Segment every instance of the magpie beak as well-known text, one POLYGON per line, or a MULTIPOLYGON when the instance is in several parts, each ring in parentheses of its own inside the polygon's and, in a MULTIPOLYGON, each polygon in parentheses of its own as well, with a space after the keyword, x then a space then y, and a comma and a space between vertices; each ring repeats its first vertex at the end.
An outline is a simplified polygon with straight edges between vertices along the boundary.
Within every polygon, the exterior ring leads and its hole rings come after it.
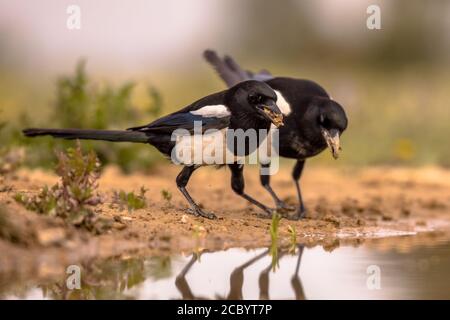
POLYGON ((257 105, 257 109, 260 114, 265 118, 271 122, 277 127, 280 127, 284 125, 283 120, 283 114, 282 114, 280 109, 279 108, 273 100, 269 100, 265 102, 267 103, 257 105))
POLYGON ((339 156, 339 152, 341 151, 340 142, 339 131, 335 129, 332 129, 328 130, 322 127, 321 128, 321 132, 327 144, 331 151, 334 158, 336 160, 339 156))

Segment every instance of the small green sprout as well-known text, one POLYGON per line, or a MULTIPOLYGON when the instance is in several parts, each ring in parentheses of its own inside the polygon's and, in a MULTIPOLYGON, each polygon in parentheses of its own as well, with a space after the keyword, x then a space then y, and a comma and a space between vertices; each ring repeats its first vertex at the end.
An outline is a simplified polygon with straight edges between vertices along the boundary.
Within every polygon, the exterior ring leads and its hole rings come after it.
POLYGON ((271 240, 270 253, 270 254, 272 258, 272 268, 274 272, 277 266, 279 266, 278 251, 278 241, 279 223, 281 219, 281 215, 276 212, 274 212, 272 216, 272 219, 269 231, 270 231, 271 240))
POLYGON ((118 191, 114 191, 113 198, 113 204, 118 205, 120 210, 124 210, 126 207, 129 212, 136 210, 145 208, 147 206, 147 202, 144 194, 148 191, 143 185, 140 189, 139 194, 136 194, 132 191, 128 193, 122 190, 118 191))
POLYGON ((170 202, 172 198, 172 193, 169 191, 165 189, 161 190, 161 192, 162 198, 168 202, 170 202))
POLYGON ((290 252, 288 253, 295 254, 296 249, 297 245, 297 234, 296 230, 294 226, 288 225, 288 230, 290 242, 289 251, 290 252))

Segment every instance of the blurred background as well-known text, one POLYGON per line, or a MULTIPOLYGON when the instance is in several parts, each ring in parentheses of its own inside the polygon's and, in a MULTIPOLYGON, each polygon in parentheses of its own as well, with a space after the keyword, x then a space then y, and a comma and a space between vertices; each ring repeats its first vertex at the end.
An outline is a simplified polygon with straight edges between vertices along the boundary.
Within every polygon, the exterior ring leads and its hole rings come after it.
MULTIPOLYGON (((70 0, 13 1, 0 0, 0 171, 6 171, 21 162, 31 166, 54 166, 53 150, 73 144, 45 138, 29 140, 21 138, 20 129, 29 126, 60 127, 123 128, 148 122, 160 115, 168 113, 212 92, 224 89, 223 84, 201 56, 204 49, 209 48, 232 55, 246 68, 257 70, 265 68, 278 75, 311 79, 319 83, 346 109, 349 119, 349 128, 342 138, 343 148, 342 158, 335 163, 327 151, 312 160, 313 163, 339 165, 431 165, 450 166, 449 126, 450 76, 450 1, 313 0, 259 1, 220 0, 162 1, 138 0, 70 0), (367 6, 377 4, 381 9, 381 30, 370 30, 366 28, 367 6), (66 27, 68 5, 74 4, 81 8, 81 30, 71 30, 66 27)), ((85 144, 95 149, 104 163, 115 162, 125 171, 137 169, 146 170, 164 159, 149 146, 90 142, 85 144)))

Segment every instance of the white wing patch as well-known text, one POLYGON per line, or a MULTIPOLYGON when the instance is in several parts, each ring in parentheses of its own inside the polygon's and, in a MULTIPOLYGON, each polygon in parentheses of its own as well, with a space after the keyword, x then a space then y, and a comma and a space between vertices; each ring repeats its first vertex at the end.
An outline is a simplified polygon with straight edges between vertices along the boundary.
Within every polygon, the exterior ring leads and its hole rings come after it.
POLYGON ((224 105, 207 105, 197 110, 191 111, 189 112, 192 114, 196 115, 200 115, 204 117, 213 117, 220 118, 230 116, 231 114, 227 107, 224 105))
POLYGON ((284 115, 289 115, 291 112, 292 111, 290 106, 289 103, 288 103, 280 92, 276 90, 274 90, 277 96, 277 101, 276 103, 279 108, 284 115))
POLYGON ((240 161, 244 161, 249 164, 255 164, 259 162, 264 163, 268 163, 273 157, 278 155, 278 151, 272 147, 274 131, 270 131, 263 141, 260 141, 259 145, 255 150, 245 157, 238 157, 233 150, 233 145, 229 146, 230 137, 227 135, 232 134, 232 138, 244 138, 236 132, 230 132, 228 127, 219 130, 213 129, 208 130, 201 134, 183 135, 172 135, 171 140, 175 142, 175 146, 171 152, 171 159, 175 164, 192 165, 218 165, 236 163, 240 161))
POLYGON ((172 150, 171 158, 174 163, 188 165, 196 164, 207 165, 212 165, 234 163, 238 160, 237 159, 233 152, 227 147, 227 138, 228 128, 224 128, 220 130, 210 130, 202 134, 187 135, 177 136, 175 146, 172 150))

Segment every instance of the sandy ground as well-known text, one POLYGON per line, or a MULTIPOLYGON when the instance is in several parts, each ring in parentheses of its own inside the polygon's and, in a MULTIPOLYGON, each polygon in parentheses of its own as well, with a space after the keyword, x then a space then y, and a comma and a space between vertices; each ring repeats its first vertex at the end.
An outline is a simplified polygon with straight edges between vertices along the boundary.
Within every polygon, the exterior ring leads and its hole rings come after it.
MULTIPOLYGON (((218 250, 233 247, 255 248, 270 245, 269 220, 260 218, 260 211, 233 193, 230 187, 230 172, 226 169, 202 168, 195 173, 188 187, 193 197, 205 208, 212 211, 218 216, 218 220, 210 220, 190 215, 185 210, 187 205, 175 185, 175 177, 179 168, 172 166, 164 166, 156 169, 150 175, 122 175, 114 166, 104 169, 100 182, 100 190, 105 202, 97 208, 98 214, 115 221, 112 230, 99 237, 67 225, 61 220, 43 216, 27 211, 11 198, 17 192, 36 193, 41 187, 55 183, 58 179, 50 172, 21 170, 12 177, 1 177, 0 182, 0 204, 4 206, 13 225, 20 227, 21 241, 14 244, 0 239, 0 272, 36 273, 42 276, 58 271, 61 267, 77 261, 131 254, 166 254, 204 250, 218 250), (147 197, 149 207, 131 212, 110 208, 113 190, 138 191, 141 186, 148 188, 147 197), (161 195, 161 189, 168 189, 174 195, 171 201, 164 200, 161 195)), ((415 245, 432 244, 443 239, 450 239, 450 170, 432 167, 419 169, 399 168, 334 169, 330 168, 306 167, 302 183, 303 194, 308 211, 306 219, 297 221, 283 219, 280 223, 279 234, 280 245, 288 245, 290 237, 287 226, 295 227, 298 241, 309 246, 322 245, 329 250, 343 244, 358 245, 364 242, 382 249, 408 250, 415 245)), ((291 180, 289 167, 283 168, 272 180, 272 186, 283 199, 294 204, 296 199, 294 186, 291 180)), ((249 168, 245 171, 247 192, 268 205, 273 205, 270 195, 260 186, 257 168, 249 168)))

